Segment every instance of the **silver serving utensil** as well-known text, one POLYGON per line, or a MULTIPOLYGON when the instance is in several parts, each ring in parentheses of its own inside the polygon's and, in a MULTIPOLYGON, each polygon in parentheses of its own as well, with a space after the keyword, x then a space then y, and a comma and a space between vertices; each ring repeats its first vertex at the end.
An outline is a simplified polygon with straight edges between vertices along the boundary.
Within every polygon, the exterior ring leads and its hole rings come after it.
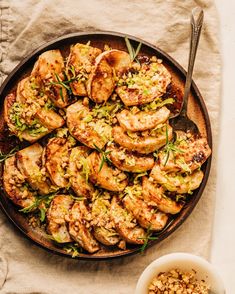
POLYGON ((197 7, 192 10, 191 19, 191 32, 190 47, 188 67, 184 92, 183 101, 180 111, 175 116, 170 119, 170 122, 174 130, 175 131, 180 130, 186 132, 199 133, 198 127, 193 121, 188 118, 187 113, 188 100, 191 86, 193 69, 197 50, 201 31, 203 20, 204 15, 203 10, 199 7, 197 7))

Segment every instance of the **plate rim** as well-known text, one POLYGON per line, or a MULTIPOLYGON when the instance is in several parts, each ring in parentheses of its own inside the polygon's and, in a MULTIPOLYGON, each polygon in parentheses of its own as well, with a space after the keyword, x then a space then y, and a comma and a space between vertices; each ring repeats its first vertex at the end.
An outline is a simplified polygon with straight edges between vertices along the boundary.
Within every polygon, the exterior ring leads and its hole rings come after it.
MULTIPOLYGON (((96 31, 89 31, 77 32, 63 35, 46 42, 45 42, 35 49, 27 54, 13 69, 3 82, 0 88, 0 100, 4 100, 3 94, 5 89, 10 81, 19 70, 24 67, 27 67, 27 63, 46 50, 50 50, 48 47, 54 46, 58 43, 76 38, 89 36, 90 35, 106 35, 112 37, 119 37, 124 38, 126 37, 132 41, 139 42, 152 49, 159 55, 169 62, 180 72, 181 76, 185 79, 186 73, 185 69, 172 57, 167 53, 161 49, 147 41, 129 34, 113 31, 98 30, 96 31)), ((163 236, 159 236, 159 238, 148 243, 147 249, 159 243, 171 235, 185 222, 196 206, 202 195, 208 180, 211 167, 212 154, 207 160, 203 180, 192 204, 185 214, 170 231, 164 232, 163 236)), ((36 240, 29 235, 27 233, 11 216, 6 209, 0 196, 0 205, 1 209, 10 221, 11 224, 18 228, 20 232, 32 242, 43 249, 58 255, 69 258, 71 259, 71 255, 60 249, 50 248, 38 240, 36 240)), ((191 91, 194 92, 194 96, 199 103, 206 125, 207 140, 210 147, 213 149, 213 145, 211 125, 208 111, 204 100, 197 86, 193 80, 192 82, 191 91)), ((97 261, 113 259, 130 256, 135 254, 140 253, 140 248, 130 249, 130 252, 120 252, 105 256, 82 254, 72 259, 82 260, 90 260, 97 261)), ((3 194, 2 190, 0 194, 3 194)))

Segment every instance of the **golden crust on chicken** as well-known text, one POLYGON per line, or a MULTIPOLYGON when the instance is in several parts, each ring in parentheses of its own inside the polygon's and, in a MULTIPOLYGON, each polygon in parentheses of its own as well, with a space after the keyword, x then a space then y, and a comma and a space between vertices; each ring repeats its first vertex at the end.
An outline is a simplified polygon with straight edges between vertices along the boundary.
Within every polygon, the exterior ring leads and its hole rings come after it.
POLYGON ((162 186, 158 186, 158 184, 154 182, 154 180, 150 178, 144 177, 142 179, 142 183, 143 193, 142 191, 143 198, 147 203, 153 206, 155 206, 160 210, 165 213, 174 214, 176 214, 180 212, 183 206, 183 204, 182 203, 178 203, 175 201, 166 196, 164 193, 165 192, 162 186))
POLYGON ((69 180, 70 182, 71 187, 77 195, 78 196, 86 197, 87 198, 92 198, 92 196, 95 190, 93 186, 88 180, 88 168, 86 160, 89 154, 89 150, 87 147, 83 146, 79 146, 73 148, 70 154, 69 160, 68 173, 70 176, 69 180))
POLYGON ((119 169, 123 171, 125 171, 133 173, 139 173, 147 171, 153 168, 154 164, 154 160, 153 156, 140 155, 122 148, 118 147, 113 144, 107 148, 106 151, 109 152, 109 157, 113 165, 114 165, 119 169))
POLYGON ((32 114, 34 115, 29 115, 28 108, 26 105, 16 102, 15 94, 11 93, 5 98, 4 103, 4 119, 11 133, 15 134, 18 137, 22 140, 23 139, 32 143, 33 143, 44 136, 52 131, 52 129, 50 130, 46 127, 41 124, 39 120, 37 121, 35 117, 37 110, 32 114))
POLYGON ((178 194, 191 193, 191 192, 199 187, 202 181, 204 175, 202 171, 201 170, 197 170, 189 174, 182 174, 173 172, 169 173, 165 172, 160 169, 159 165, 155 165, 150 174, 150 176, 154 179, 156 183, 160 184, 167 190, 173 192, 177 192, 178 194))
POLYGON ((4 120, 8 126, 9 130, 22 140, 23 139, 32 143, 33 143, 54 130, 62 126, 65 122, 63 118, 53 110, 45 108, 45 105, 43 106, 40 105, 40 100, 36 99, 32 99, 32 97, 23 103, 16 100, 16 97, 14 93, 10 93, 5 99, 4 104, 4 120))
POLYGON ((98 48, 93 47, 86 44, 77 43, 77 44, 71 46, 67 64, 66 69, 68 77, 73 80, 70 84, 71 90, 74 95, 83 96, 87 96, 87 91, 86 86, 88 77, 94 65, 96 57, 103 52, 98 48))
POLYGON ((51 138, 45 148, 45 166, 52 182, 55 185, 62 188, 68 187, 69 183, 69 180, 67 176, 66 178, 67 173, 67 169, 69 161, 70 143, 66 138, 51 138))
POLYGON ((126 174, 116 168, 111 167, 107 163, 103 161, 105 159, 102 159, 102 155, 96 151, 94 151, 88 156, 87 161, 88 159, 89 173, 89 178, 91 182, 107 190, 112 191, 123 191, 127 185, 128 183, 128 179, 126 174))
POLYGON ((46 173, 46 169, 42 165, 42 159, 43 149, 41 145, 37 143, 34 144, 21 150, 17 152, 16 156, 17 160, 17 166, 20 171, 25 177, 31 188, 37 191, 40 195, 52 193, 50 192, 55 191, 56 187, 52 187, 52 185, 46 173))
POLYGON ((17 157, 13 156, 11 157, 6 159, 4 163, 3 180, 3 187, 8 197, 17 205, 23 208, 29 207, 34 204, 35 200, 36 200, 35 196, 35 192, 32 192, 28 187, 26 180, 24 176, 18 169, 16 165, 16 158, 17 157))
POLYGON ((81 101, 79 101, 67 107, 67 123, 69 130, 70 134, 79 141, 85 145, 91 148, 95 148, 95 145, 99 147, 99 148, 103 148, 107 140, 104 134, 105 130, 111 127, 106 124, 97 128, 98 125, 96 121, 92 121, 91 113, 88 107, 83 105, 81 101))
POLYGON ((98 243, 93 236, 90 230, 90 224, 89 226, 90 217, 91 217, 89 212, 84 202, 83 201, 79 201, 74 203, 72 209, 71 209, 69 225, 69 232, 71 236, 82 248, 86 250, 90 253, 93 253, 99 250, 99 245, 98 243))
POLYGON ((92 223, 94 230, 94 235, 97 240, 101 243, 108 246, 113 246, 119 242, 120 241, 120 237, 116 230, 115 231, 115 227, 114 223, 111 218, 110 211, 111 205, 109 200, 102 197, 97 197, 92 204, 92 223))
POLYGON ((72 240, 68 231, 68 227, 69 215, 71 209, 74 202, 74 200, 68 195, 56 195, 53 199, 50 204, 50 206, 47 212, 47 220, 48 224, 47 229, 48 231, 52 236, 55 241, 59 243, 64 243, 71 242, 72 240))
POLYGON ((161 97, 166 91, 167 86, 171 83, 171 75, 163 64, 156 61, 155 62, 143 63, 138 70, 129 71, 128 73, 124 73, 118 82, 118 86, 116 89, 116 91, 125 105, 128 106, 140 105, 145 104, 151 102, 156 98, 161 97))
MULTIPOLYGON (((158 130, 157 130, 151 134, 151 132, 145 136, 145 134, 141 136, 139 134, 132 132, 126 132, 123 128, 119 126, 115 126, 112 131, 112 134, 115 142, 119 144, 121 146, 129 150, 135 151, 141 154, 149 154, 159 149, 165 145, 167 140, 166 135, 166 126, 164 126, 158 130)), ((168 140, 171 140, 173 136, 173 132, 172 128, 168 124, 168 140)))
POLYGON ((144 244, 144 240, 146 239, 146 234, 144 229, 137 224, 136 220, 133 215, 124 208, 119 202, 116 196, 112 198, 110 215, 115 225, 116 230, 119 234, 127 243, 134 244, 144 244))
POLYGON ((162 230, 165 226, 167 222, 168 218, 167 214, 164 213, 160 211, 157 211, 151 206, 141 199, 134 196, 132 197, 128 195, 124 197, 123 202, 127 210, 131 212, 137 220, 138 222, 143 228, 152 230, 153 231, 158 231, 162 230))
POLYGON ((121 112, 117 114, 117 118, 122 128, 133 132, 149 130, 149 129, 153 129, 158 125, 167 121, 168 117, 169 119, 170 111, 165 107, 163 107, 155 111, 138 111, 137 113, 133 113, 130 111, 125 109, 121 111, 121 112))
POLYGON ((64 61, 62 56, 60 50, 50 50, 41 54, 35 64, 31 74, 34 78, 35 77, 38 82, 42 82, 45 87, 45 91, 47 95, 53 102, 57 107, 62 108, 66 107, 69 103, 69 98, 64 82, 65 78, 64 73, 65 68, 64 65, 64 61))
POLYGON ((158 163, 161 169, 162 170, 168 172, 186 172, 190 173, 195 170, 201 167, 201 166, 207 159, 211 154, 211 149, 205 137, 200 137, 196 136, 177 131, 177 138, 174 143, 175 149, 167 154, 164 148, 159 152, 158 157, 158 163))
POLYGON ((102 103, 107 101, 111 95, 115 87, 116 83, 115 76, 130 66, 130 57, 126 52, 118 50, 111 50, 101 53, 96 59, 95 65, 88 79, 87 86, 88 97, 97 103, 102 103))

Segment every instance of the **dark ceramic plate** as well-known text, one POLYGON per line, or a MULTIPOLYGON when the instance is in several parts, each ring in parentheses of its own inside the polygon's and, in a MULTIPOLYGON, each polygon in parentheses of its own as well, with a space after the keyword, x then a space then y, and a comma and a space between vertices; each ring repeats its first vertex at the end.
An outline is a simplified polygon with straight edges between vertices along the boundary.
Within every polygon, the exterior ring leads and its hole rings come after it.
MULTIPOLYGON (((60 49, 63 55, 68 54, 70 45, 78 42, 85 43, 91 40, 91 45, 103 49, 105 43, 114 48, 127 51, 124 38, 126 35, 120 33, 108 32, 90 32, 88 33, 76 33, 64 36, 57 39, 42 46, 27 57, 15 68, 4 82, 0 90, 0 119, 3 115, 3 103, 6 95, 16 88, 17 82, 23 78, 32 68, 39 55, 46 50, 56 49, 60 49)), ((45 232, 40 228, 33 228, 29 225, 27 216, 22 213, 18 212, 18 208, 9 200, 1 188, 0 195, 1 193, 0 204, 2 209, 15 226, 32 241, 42 247, 54 253, 60 254, 71 257, 71 254, 67 253, 64 249, 59 247, 46 237, 45 232)), ((170 90, 171 94, 181 99, 185 78, 185 72, 181 66, 172 58, 164 52, 156 47, 144 41, 131 36, 127 36, 134 46, 142 42, 141 54, 149 56, 155 55, 163 60, 163 63, 171 73, 174 87, 170 90)), ((209 174, 211 162, 211 156, 203 166, 204 178, 199 188, 195 190, 192 196, 181 212, 176 216, 167 229, 158 235, 158 239, 150 242, 147 246, 156 244, 166 238, 176 230, 189 216, 199 200, 205 187, 209 174)), ((191 96, 189 102, 189 116, 197 123, 201 133, 207 136, 209 145, 212 146, 212 137, 210 123, 208 113, 202 97, 195 83, 192 84, 191 96)), ((122 250, 115 248, 110 248, 105 247, 95 254, 80 253, 78 259, 107 259, 125 256, 139 252, 140 246, 128 246, 127 250, 122 250)), ((0 144, 1 150, 8 151, 14 146, 19 143, 14 137, 9 136, 8 132, 4 130, 3 122, 0 121, 0 144)))

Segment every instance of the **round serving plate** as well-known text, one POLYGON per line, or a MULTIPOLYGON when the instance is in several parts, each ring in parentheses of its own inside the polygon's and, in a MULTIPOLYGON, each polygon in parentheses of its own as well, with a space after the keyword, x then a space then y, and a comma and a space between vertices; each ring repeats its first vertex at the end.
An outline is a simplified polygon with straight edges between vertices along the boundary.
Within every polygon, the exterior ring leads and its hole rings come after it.
MULTIPOLYGON (((172 96, 182 100, 182 93, 184 88, 185 74, 185 70, 171 57, 163 51, 147 42, 129 35, 113 32, 90 32, 86 33, 76 33, 64 36, 45 44, 27 56, 10 74, 4 82, 0 89, 0 148, 6 152, 17 144, 21 144, 21 147, 25 146, 25 142, 21 143, 13 136, 9 136, 9 133, 5 130, 3 122, 3 103, 6 95, 15 90, 18 82, 30 72, 39 55, 45 51, 53 49, 60 49, 63 55, 67 56, 71 44, 91 42, 91 46, 97 47, 103 49, 106 43, 112 48, 127 51, 124 37, 128 37, 135 48, 140 41, 142 44, 140 55, 155 56, 163 60, 163 63, 171 73, 173 87, 170 91, 172 96)), ((71 253, 66 252, 61 246, 61 248, 48 238, 44 230, 38 227, 34 228, 29 224, 27 216, 19 211, 19 208, 14 205, 7 197, 2 188, 0 194, 0 206, 11 222, 26 236, 32 241, 38 245, 54 253, 60 254, 64 256, 71 257, 71 253)), ((159 234, 157 240, 149 241, 148 247, 158 243, 174 232, 190 215, 200 198, 204 189, 209 175, 211 163, 211 157, 201 166, 205 176, 200 186, 193 194, 180 213, 176 215, 170 225, 159 234)), ((212 145, 212 138, 210 122, 206 107, 202 97, 194 81, 192 85, 188 108, 189 117, 194 120, 197 124, 201 133, 206 137, 211 148, 212 145)), ((114 258, 126 256, 140 252, 140 247, 135 245, 128 246, 126 250, 121 250, 117 248, 110 248, 104 247, 95 254, 81 253, 75 258, 82 259, 97 260, 114 258)), ((2 175, 2 165, 0 171, 2 175)))

